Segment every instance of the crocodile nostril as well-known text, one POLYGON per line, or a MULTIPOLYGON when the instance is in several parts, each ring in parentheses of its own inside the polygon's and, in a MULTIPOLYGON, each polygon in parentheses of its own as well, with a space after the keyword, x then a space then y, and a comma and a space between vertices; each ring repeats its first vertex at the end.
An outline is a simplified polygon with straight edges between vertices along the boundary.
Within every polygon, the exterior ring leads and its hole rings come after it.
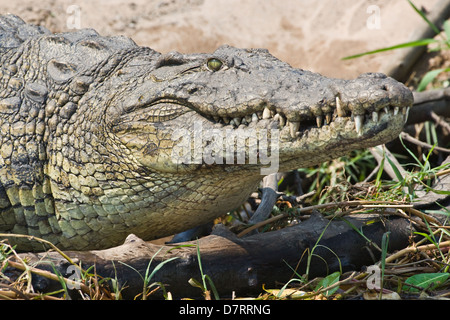
POLYGON ((195 88, 190 88, 188 91, 189 94, 191 95, 197 92, 198 90, 198 88, 193 87, 195 88))

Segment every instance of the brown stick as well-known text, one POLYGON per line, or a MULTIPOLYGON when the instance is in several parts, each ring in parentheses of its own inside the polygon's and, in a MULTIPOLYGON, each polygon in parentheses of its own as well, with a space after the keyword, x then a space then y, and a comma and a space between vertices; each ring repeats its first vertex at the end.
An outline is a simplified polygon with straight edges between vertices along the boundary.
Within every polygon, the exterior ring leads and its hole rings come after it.
POLYGON ((431 250, 450 246, 450 241, 446 241, 439 243, 438 246, 431 244, 416 247, 414 246, 408 247, 397 252, 389 256, 385 259, 385 263, 389 263, 394 261, 399 258, 409 253, 414 253, 414 252, 431 250))
POLYGON ((447 153, 450 153, 450 149, 445 148, 437 146, 434 146, 427 143, 421 141, 409 135, 408 133, 402 132, 401 134, 401 138, 415 144, 419 146, 427 149, 431 149, 447 153))
POLYGON ((450 124, 443 119, 444 118, 440 116, 435 113, 436 112, 431 111, 430 114, 434 121, 439 125, 444 128, 447 132, 447 134, 450 133, 450 124))

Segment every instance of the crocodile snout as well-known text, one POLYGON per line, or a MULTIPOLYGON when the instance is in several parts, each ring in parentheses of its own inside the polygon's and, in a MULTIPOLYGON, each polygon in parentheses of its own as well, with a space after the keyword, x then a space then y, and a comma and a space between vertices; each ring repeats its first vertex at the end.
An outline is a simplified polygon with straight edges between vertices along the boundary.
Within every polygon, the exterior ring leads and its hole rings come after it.
POLYGON ((310 90, 306 91, 300 86, 296 94, 287 99, 283 98, 288 94, 282 90, 276 94, 274 99, 267 104, 262 113, 264 119, 272 118, 279 121, 281 128, 288 124, 291 137, 296 138, 302 135, 304 131, 314 128, 320 128, 325 125, 329 125, 339 118, 344 118, 348 121, 353 121, 356 133, 361 134, 366 121, 373 121, 376 125, 384 114, 395 116, 402 115, 404 121, 406 121, 409 109, 413 102, 413 96, 410 90, 401 83, 381 73, 366 73, 353 80, 328 79, 324 77, 319 81, 307 84, 310 90), (313 87, 315 94, 310 94, 313 87))

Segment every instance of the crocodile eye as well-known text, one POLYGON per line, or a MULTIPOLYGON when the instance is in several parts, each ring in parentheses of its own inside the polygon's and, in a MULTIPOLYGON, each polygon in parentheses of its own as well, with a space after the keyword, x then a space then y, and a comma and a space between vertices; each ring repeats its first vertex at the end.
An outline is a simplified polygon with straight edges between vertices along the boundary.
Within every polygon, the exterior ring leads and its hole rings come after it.
POLYGON ((223 62, 216 58, 212 58, 207 61, 207 66, 209 70, 214 71, 218 71, 222 68, 223 62))

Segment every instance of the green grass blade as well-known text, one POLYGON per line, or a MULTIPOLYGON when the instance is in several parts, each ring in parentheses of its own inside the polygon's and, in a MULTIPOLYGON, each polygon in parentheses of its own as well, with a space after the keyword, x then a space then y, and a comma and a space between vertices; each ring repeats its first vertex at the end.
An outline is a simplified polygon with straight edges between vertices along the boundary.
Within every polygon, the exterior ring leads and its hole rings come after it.
POLYGON ((50 264, 52 268, 55 275, 57 276, 58 280, 60 283, 65 294, 65 299, 71 299, 70 295, 69 294, 68 288, 65 281, 64 282, 63 277, 61 273, 59 272, 54 264, 55 263, 50 262, 50 264))
POLYGON ((387 254, 389 241, 390 231, 389 231, 385 233, 384 233, 382 237, 381 250, 382 248, 381 260, 382 274, 383 274, 385 266, 385 261, 387 254))
MULTIPOLYGON (((389 239, 390 232, 389 231, 385 233, 384 233, 382 237, 381 248, 382 249, 381 254, 381 288, 383 288, 384 277, 385 267, 385 260, 387 255, 389 239)), ((382 290, 380 290, 379 298, 381 299, 382 295, 382 290)))
POLYGON ((450 20, 449 22, 448 20, 444 22, 443 26, 447 40, 447 43, 450 39, 450 20))
POLYGON ((201 283, 197 280, 194 278, 190 278, 188 281, 189 284, 194 287, 199 288, 203 291, 205 291, 205 289, 202 283, 201 283))
POLYGON ((438 247, 438 245, 435 239, 430 236, 429 234, 422 232, 415 232, 413 233, 424 237, 431 243, 432 243, 438 247))
POLYGON ((339 256, 332 250, 328 247, 323 245, 317 244, 316 247, 321 247, 326 249, 332 253, 336 258, 338 262, 339 266, 339 270, 341 271, 339 271, 342 275, 343 271, 342 266, 339 256))
MULTIPOLYGON (((300 279, 292 278, 294 279, 290 279, 278 292, 276 296, 278 298, 279 298, 283 295, 282 294, 287 287, 291 282, 301 282, 301 280, 300 279)), ((264 290, 268 292, 270 291, 264 290)))
POLYGON ((306 283, 308 281, 298 273, 296 269, 289 265, 287 261, 283 259, 283 261, 287 266, 289 268, 292 270, 296 277, 298 277, 299 280, 306 283))
POLYGON ((430 27, 436 34, 439 34, 440 32, 439 28, 435 25, 425 16, 424 12, 420 10, 409 0, 408 1, 413 8, 422 18, 430 27))
POLYGON ((440 73, 444 71, 444 69, 442 68, 440 69, 432 70, 426 73, 424 77, 421 80, 418 86, 417 91, 423 91, 429 83, 435 79, 440 73))
POLYGON ((421 169, 424 169, 422 163, 420 161, 411 150, 410 151, 404 143, 403 140, 400 134, 399 139, 401 143, 404 148, 416 162, 417 165, 420 166, 421 169))
POLYGON ((196 247, 197 251, 197 256, 199 268, 201 274, 202 282, 202 290, 205 291, 207 290, 206 280, 208 280, 209 283, 215 299, 218 300, 220 300, 220 298, 215 286, 212 280, 208 275, 204 274, 201 259, 201 255, 200 253, 199 242, 197 238, 197 243, 196 247))
POLYGON ((149 283, 150 279, 152 279, 156 272, 161 269, 164 265, 170 262, 179 258, 180 257, 173 257, 161 262, 155 267, 150 275, 147 279, 147 283, 149 283))
MULTIPOLYGON (((311 250, 310 254, 309 254, 307 259, 306 274, 306 278, 310 277, 309 276, 309 273, 311 262, 312 257, 314 256, 314 252, 315 250, 318 246, 320 241, 328 227, 331 223, 333 219, 330 219, 326 226, 319 236, 315 244, 311 250)), ((330 251, 332 252, 331 249, 330 251)), ((318 257, 320 258, 319 255, 318 257)), ((339 261, 340 263, 340 260, 339 261)))
POLYGON ((440 69, 432 70, 426 73, 425 75, 420 82, 418 86, 417 91, 423 91, 429 83, 433 81, 440 73, 445 72, 449 72, 450 70, 450 68, 442 68, 440 69))
POLYGON ((399 182, 403 182, 404 180, 404 178, 397 167, 391 160, 389 157, 386 157, 386 158, 391 166, 391 167, 393 170, 399 182))
POLYGON ((358 58, 362 56, 373 54, 381 52, 410 47, 425 46, 426 46, 432 43, 436 43, 440 41, 433 39, 420 39, 422 40, 418 40, 404 43, 392 46, 379 49, 358 54, 349 56, 342 58, 342 60, 346 60, 358 58))
POLYGON ((214 296, 215 300, 220 300, 220 297, 216 288, 211 278, 207 275, 205 275, 206 281, 207 279, 209 283, 214 296))
POLYGON ((204 290, 207 290, 207 288, 203 271, 202 266, 201 259, 201 255, 200 253, 199 242, 197 238, 197 243, 196 247, 198 263, 200 272, 201 274, 203 285, 204 290))
POLYGON ((384 171, 384 169, 385 157, 383 156, 382 160, 381 158, 381 163, 380 163, 376 178, 375 182, 375 186, 377 186, 379 188, 381 185, 381 181, 382 175, 384 171))
POLYGON ((121 261, 117 261, 120 263, 128 267, 133 270, 139 275, 143 282, 143 300, 146 300, 146 289, 148 288, 150 281, 158 270, 159 270, 167 263, 173 260, 178 259, 178 257, 174 257, 161 262, 154 268, 150 274, 149 275, 150 269, 150 267, 153 261, 153 260, 163 248, 160 248, 151 258, 148 264, 147 265, 146 271, 144 276, 142 276, 140 272, 135 268, 121 261))

